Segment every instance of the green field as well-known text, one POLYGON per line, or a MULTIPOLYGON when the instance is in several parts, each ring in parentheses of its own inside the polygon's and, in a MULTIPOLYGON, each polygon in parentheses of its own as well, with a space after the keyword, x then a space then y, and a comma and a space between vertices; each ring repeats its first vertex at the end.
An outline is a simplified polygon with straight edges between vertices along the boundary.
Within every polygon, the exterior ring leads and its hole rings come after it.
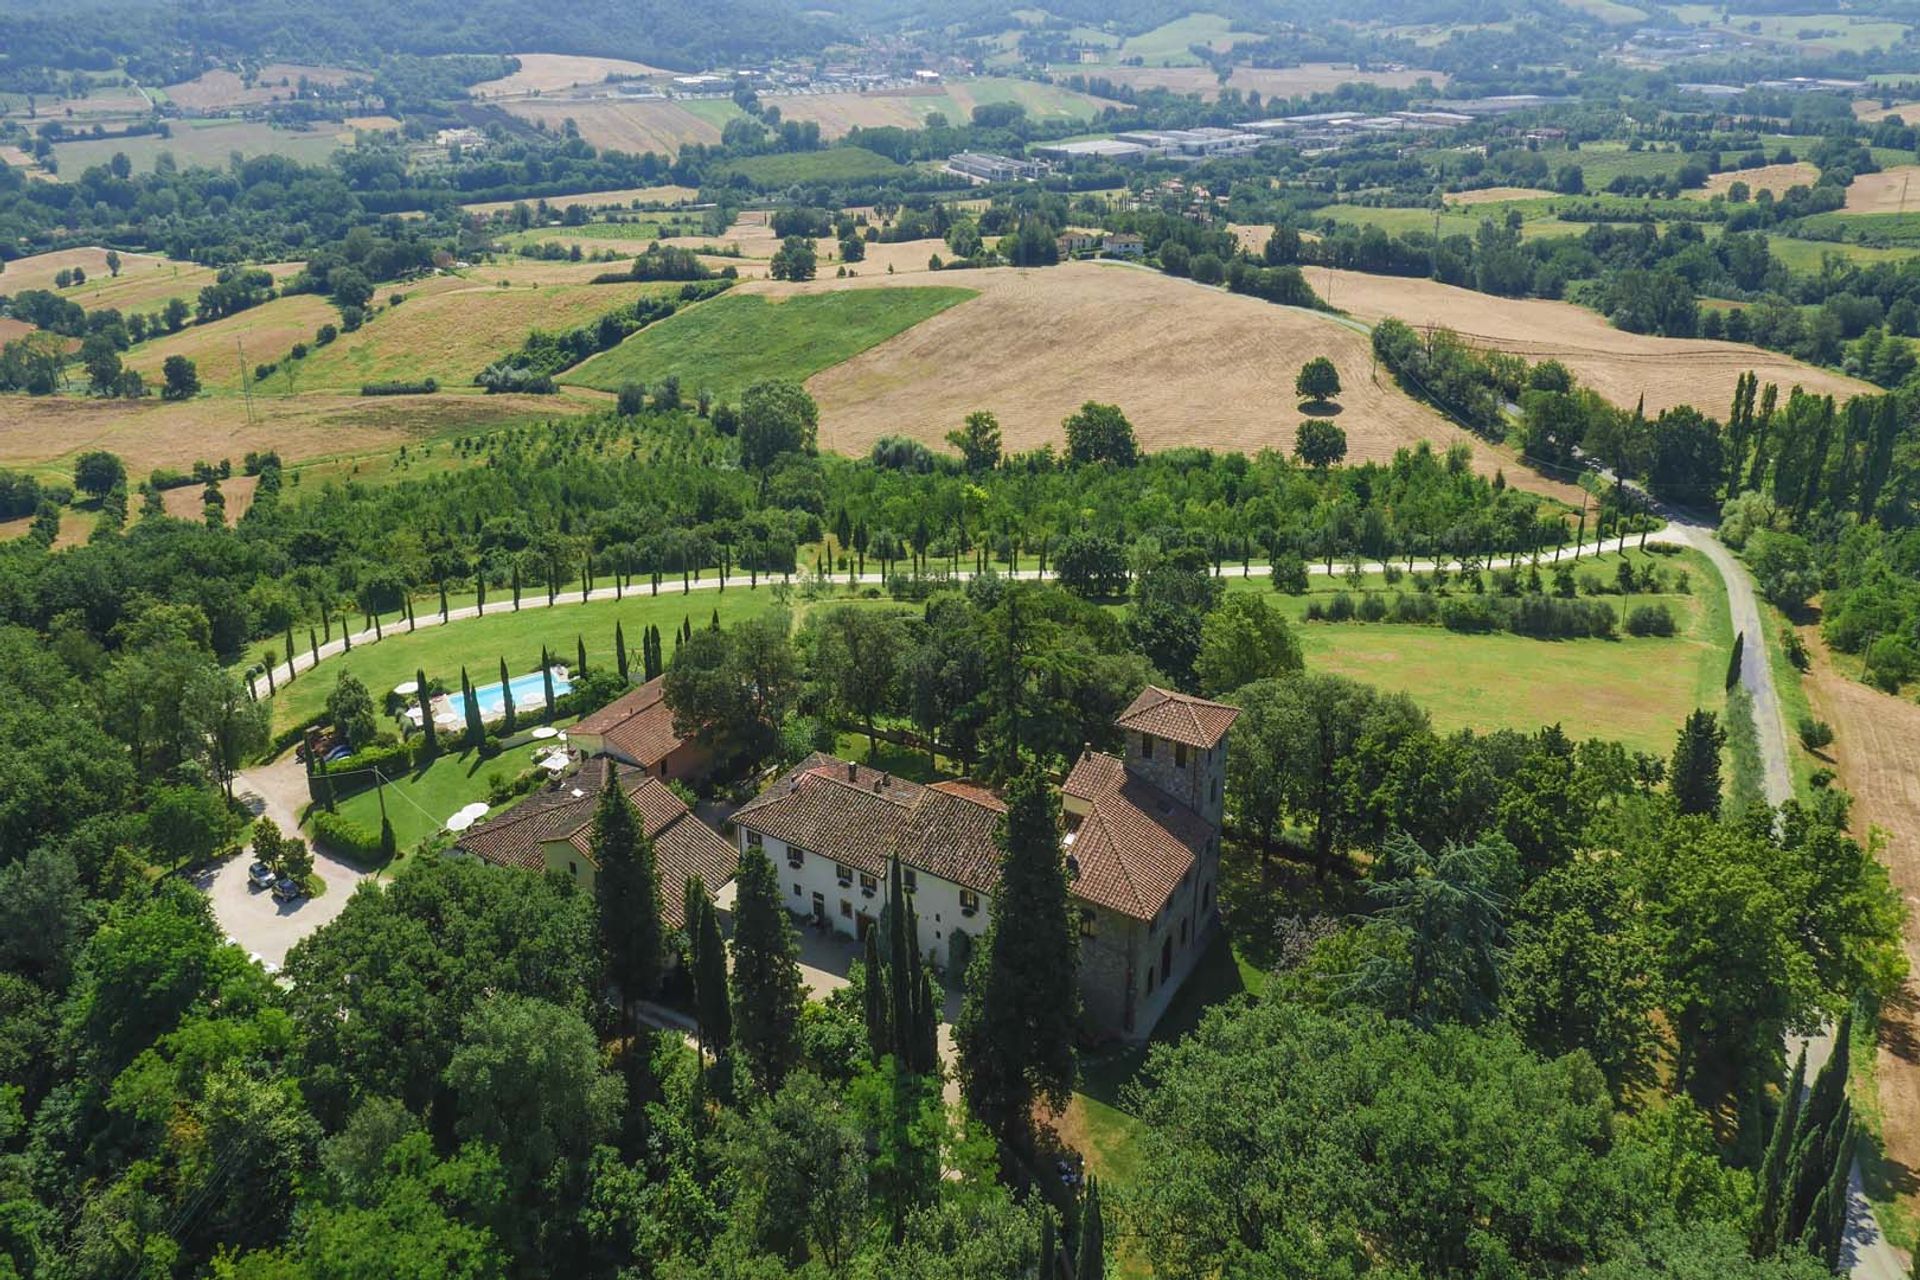
POLYGON ((572 226, 547 226, 512 232, 502 237, 501 241, 510 247, 547 242, 567 243, 572 242, 651 240, 662 236, 699 235, 701 225, 698 220, 631 219, 620 221, 598 221, 572 226))
POLYGON ((1115 60, 1141 58, 1146 66, 1198 66, 1201 62, 1189 50, 1189 46, 1228 40, 1232 26, 1228 19, 1212 13, 1193 13, 1139 35, 1128 37, 1110 57, 1115 60))
POLYGON ((885 157, 861 147, 843 146, 821 150, 763 155, 732 162, 721 167, 716 174, 737 175, 762 186, 777 187, 808 183, 850 182, 898 175, 902 167, 885 157))
POLYGON ((756 381, 773 378, 798 382, 856 355, 954 305, 976 296, 972 290, 947 287, 876 287, 797 295, 781 300, 748 294, 729 294, 685 310, 638 333, 618 347, 583 363, 561 381, 611 392, 630 382, 655 384, 670 374, 679 376, 689 392, 702 389, 729 398, 756 381))
POLYGON ((1629 151, 1624 143, 1590 142, 1573 151, 1563 147, 1541 147, 1538 153, 1546 162, 1551 173, 1570 163, 1581 168, 1587 190, 1602 191, 1616 176, 1641 177, 1663 177, 1675 173, 1694 157, 1678 151, 1629 151))
POLYGON ((1863 264, 1881 261, 1899 261, 1913 256, 1913 249, 1875 247, 1839 242, 1803 239, 1773 235, 1767 240, 1770 254, 1794 272, 1816 274, 1820 271, 1824 255, 1835 252, 1850 262, 1863 264))
MULTIPOLYGON (((1521 234, 1524 239, 1559 236, 1579 236, 1591 223, 1562 222, 1550 214, 1554 202, 1536 199, 1451 208, 1440 212, 1437 232, 1443 237, 1475 234, 1484 220, 1502 225, 1508 208, 1521 210, 1523 219, 1521 234)), ((1416 232, 1432 235, 1437 227, 1433 210, 1421 208, 1332 205, 1314 211, 1312 217, 1358 226, 1378 226, 1390 235, 1401 236, 1416 232)))
POLYGON ((139 137, 88 139, 57 143, 54 149, 61 175, 71 181, 89 167, 107 164, 115 153, 125 153, 136 172, 151 172, 160 154, 170 151, 179 167, 225 168, 234 152, 246 158, 268 154, 281 154, 308 164, 320 164, 341 147, 337 125, 323 124, 311 132, 280 129, 261 122, 238 120, 172 120, 172 137, 145 135, 139 137))
MULTIPOLYGON (((1364 623, 1299 622, 1297 627, 1308 669, 1343 675, 1387 690, 1407 692, 1430 714, 1437 729, 1532 730, 1556 722, 1576 741, 1599 736, 1665 757, 1684 716, 1697 707, 1720 708, 1731 633, 1723 586, 1707 561, 1690 551, 1661 557, 1630 550, 1626 556, 1633 565, 1660 564, 1671 578, 1676 567, 1687 571, 1692 593, 1599 597, 1623 612, 1638 604, 1665 602, 1681 625, 1673 638, 1621 638, 1546 641, 1508 634, 1466 635, 1435 626, 1364 623)), ((1310 599, 1324 601, 1347 585, 1316 575, 1309 596, 1268 595, 1298 621, 1310 599)), ((1591 573, 1610 584, 1621 557, 1612 553, 1597 558, 1583 557, 1576 574, 1591 573)), ((1409 580, 1389 588, 1379 575, 1369 575, 1363 590, 1413 590, 1409 580)), ((1267 591, 1264 579, 1232 586, 1267 591)))
POLYGON ((1842 235, 1853 241, 1886 247, 1920 246, 1920 213, 1894 214, 1851 214, 1837 212, 1817 214, 1799 220, 1799 229, 1818 235, 1842 235))

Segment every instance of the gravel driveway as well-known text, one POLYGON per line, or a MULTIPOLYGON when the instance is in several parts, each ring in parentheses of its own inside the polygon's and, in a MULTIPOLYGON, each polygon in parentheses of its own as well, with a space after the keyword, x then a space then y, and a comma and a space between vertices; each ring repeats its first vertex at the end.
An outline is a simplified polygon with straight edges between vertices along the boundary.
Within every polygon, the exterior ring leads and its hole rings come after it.
MULTIPOLYGON (((289 903, 276 902, 269 891, 252 889, 246 872, 253 859, 251 846, 219 864, 201 882, 222 928, 237 944, 277 968, 294 944, 338 916, 366 872, 337 858, 310 841, 316 874, 327 884, 323 896, 289 903)), ((237 775, 235 794, 252 813, 272 817, 285 835, 299 834, 298 814, 308 802, 304 768, 290 752, 278 761, 237 775)))

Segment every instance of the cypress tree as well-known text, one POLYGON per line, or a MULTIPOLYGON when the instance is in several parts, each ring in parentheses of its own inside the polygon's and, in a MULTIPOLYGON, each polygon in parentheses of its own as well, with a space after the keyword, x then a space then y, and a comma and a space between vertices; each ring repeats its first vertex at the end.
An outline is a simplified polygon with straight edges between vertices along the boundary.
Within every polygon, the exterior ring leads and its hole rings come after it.
POLYGON ((285 638, 285 651, 289 673, 288 678, 290 684, 293 680, 295 674, 294 667, 294 661, 296 650, 292 625, 290 621, 286 627, 285 638))
POLYGON ((1804 1047, 1798 1056, 1785 1092, 1759 1176, 1760 1203, 1752 1243, 1755 1257, 1768 1257, 1777 1251, 1780 1239, 1780 1221, 1791 1149, 1797 1133, 1806 1073, 1806 1055, 1804 1047))
POLYGON ((478 701, 464 665, 462 671, 462 685, 465 702, 468 742, 470 746, 477 749, 484 742, 485 732, 478 701))
POLYGON ((695 981, 700 1021, 705 1044, 718 1061, 725 1061, 732 1044, 732 1018, 725 946, 718 923, 717 913, 703 890, 700 896, 700 941, 695 981))
POLYGON ((716 632, 721 630, 720 620, 717 608, 716 606, 712 612, 709 630, 716 632))
POLYGON ((1075 1280, 1104 1280, 1105 1257, 1104 1244, 1104 1223, 1097 1177, 1088 1175, 1081 1217, 1079 1247, 1075 1270, 1075 1280))
POLYGON ((320 659, 318 652, 318 640, 315 632, 313 628, 309 625, 309 642, 313 665, 317 666, 320 659))
POLYGON ((417 697, 422 716, 422 725, 424 737, 424 749, 429 757, 437 755, 439 748, 436 728, 429 703, 430 696, 427 682, 423 669, 416 669, 417 697))
POLYGON ((577 648, 576 655, 576 669, 572 674, 572 678, 576 681, 585 677, 587 673, 587 659, 583 636, 577 634, 576 641, 577 648))
POLYGON ((344 653, 350 653, 352 648, 352 639, 343 613, 340 625, 342 634, 343 650, 344 653))
POLYGON ((1850 1104, 1836 1120, 1837 1133, 1831 1136, 1828 1144, 1832 1157, 1830 1173, 1821 1197, 1824 1201, 1817 1222, 1821 1257, 1830 1271, 1838 1272, 1840 1250, 1845 1237, 1849 1203, 1849 1187, 1858 1131, 1852 1122, 1850 1104))
POLYGON ((805 998, 798 962, 798 944, 781 900, 776 870, 761 850, 749 849, 742 854, 738 867, 733 948, 733 1039, 750 1080, 767 1097, 776 1092, 799 1058, 798 1027, 805 998))
POLYGON ((1852 1011, 1848 1010, 1841 1018, 1837 1028, 1831 1053, 1818 1074, 1803 1108, 1799 1123, 1800 1136, 1830 1129, 1844 1101, 1850 1049, 1852 1011))
POLYGON ((519 565, 517 560, 510 565, 510 584, 512 596, 512 606, 514 613, 520 610, 522 583, 519 565))
POLYGON ((439 583, 440 611, 443 623, 448 621, 450 612, 448 594, 446 582, 443 577, 439 583))
POLYGON ((918 973, 918 1010, 915 1023, 918 1039, 915 1047, 918 1069, 921 1074, 934 1074, 939 1066, 938 1038, 938 1009, 930 976, 919 962, 916 955, 915 969, 918 973))
POLYGON ((606 979, 619 988, 626 1003, 652 996, 659 987, 664 959, 660 895, 653 845, 646 839, 640 818, 617 778, 617 770, 610 764, 595 818, 591 850, 597 867, 596 892, 600 940, 606 979))
POLYGON ((1059 803, 1057 794, 1037 765, 1016 775, 1007 788, 1008 809, 995 836, 1002 853, 1000 881, 988 934, 969 969, 966 999, 956 1031, 965 1095, 970 1108, 1006 1148, 1026 1149, 1032 1143, 1028 1119, 1035 1098, 1063 1107, 1074 1080, 1073 1036, 1078 1009, 1075 936, 1068 923, 1067 889, 1058 839, 1059 803))
POLYGON ((517 727, 517 719, 508 667, 503 656, 499 660, 500 683, 503 693, 503 733, 507 736, 514 735, 517 727))
POLYGON ((1744 647, 1744 632, 1738 632, 1732 646, 1725 678, 1725 688, 1731 690, 1739 683, 1744 647))
POLYGON ((688 972, 691 976, 697 969, 695 950, 698 944, 699 905, 705 898, 705 890, 702 878, 696 874, 687 876, 683 888, 683 916, 688 953, 688 972))
POLYGON ((1039 1248, 1039 1275, 1042 1280, 1052 1280, 1057 1273, 1057 1246, 1052 1211, 1042 1208, 1039 1248))
POLYGON ((1726 737, 1713 712, 1698 709, 1689 715, 1678 735, 1669 771, 1671 791, 1678 813, 1718 815, 1721 799, 1721 753, 1726 737))
POLYGON ((863 1009, 869 1047, 870 1061, 876 1065, 893 1050, 888 1017, 889 1001, 878 941, 878 930, 870 927, 864 937, 863 971, 863 1009))
POLYGON ((617 619, 615 637, 615 650, 616 666, 619 677, 623 684, 630 682, 629 661, 622 626, 617 619))
POLYGON ((890 859, 886 915, 888 930, 888 1019, 892 1049, 901 1068, 916 1072, 920 1070, 913 1051, 917 1040, 914 1010, 918 992, 910 972, 912 955, 916 948, 911 936, 917 931, 904 890, 902 865, 896 855, 890 859))
POLYGON ((556 697, 550 655, 543 645, 541 657, 541 664, 546 715, 550 721, 556 714, 556 697))
POLYGON ((486 582, 484 574, 476 573, 475 579, 476 599, 476 616, 484 616, 484 612, 486 600, 486 582))

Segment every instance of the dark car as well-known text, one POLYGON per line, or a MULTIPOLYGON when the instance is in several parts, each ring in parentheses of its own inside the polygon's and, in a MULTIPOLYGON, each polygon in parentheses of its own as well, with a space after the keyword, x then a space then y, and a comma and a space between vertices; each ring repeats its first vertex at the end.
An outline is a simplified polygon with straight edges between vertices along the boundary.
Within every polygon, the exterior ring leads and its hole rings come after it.
POLYGON ((256 860, 251 865, 248 872, 250 887, 254 889, 271 888, 279 877, 266 862, 256 860))
POLYGON ((281 877, 274 884, 272 894, 275 899, 284 902, 289 902, 297 900, 304 896, 301 887, 291 878, 281 877))

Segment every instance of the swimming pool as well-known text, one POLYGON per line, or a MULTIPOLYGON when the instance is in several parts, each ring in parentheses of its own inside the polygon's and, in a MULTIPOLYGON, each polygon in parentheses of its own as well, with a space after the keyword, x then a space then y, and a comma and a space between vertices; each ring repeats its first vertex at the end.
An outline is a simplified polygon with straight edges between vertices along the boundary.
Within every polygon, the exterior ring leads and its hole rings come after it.
MULTIPOLYGON (((516 709, 531 705, 544 708, 544 684, 542 672, 536 671, 512 679, 506 687, 510 690, 516 709)), ((500 682, 474 688, 473 692, 483 723, 503 718, 505 705, 500 682)), ((563 696, 571 690, 570 677, 563 668, 555 667, 552 672, 555 697, 563 696)), ((465 699, 448 695, 449 708, 464 721, 467 709, 465 699)))

